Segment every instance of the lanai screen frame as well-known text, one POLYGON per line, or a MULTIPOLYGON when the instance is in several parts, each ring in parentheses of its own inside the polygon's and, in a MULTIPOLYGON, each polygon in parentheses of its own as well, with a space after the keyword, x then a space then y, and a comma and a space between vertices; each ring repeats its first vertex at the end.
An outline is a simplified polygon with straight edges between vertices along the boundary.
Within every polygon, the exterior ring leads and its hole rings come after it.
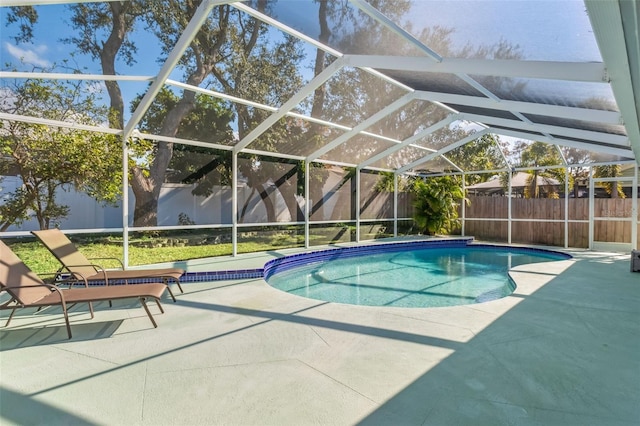
MULTIPOLYGON (((359 203, 360 170, 390 171, 394 173, 396 190, 398 176, 409 174, 421 176, 419 166, 485 134, 501 135, 584 149, 628 159, 614 162, 589 163, 588 167, 613 164, 636 164, 633 182, 634 204, 632 218, 637 218, 638 159, 640 155, 640 130, 637 107, 634 97, 639 91, 633 83, 633 47, 638 45, 637 39, 630 38, 631 29, 622 25, 623 8, 638 7, 623 1, 602 2, 589 0, 585 2, 604 62, 564 62, 464 59, 443 57, 363 0, 350 0, 351 5, 422 52, 423 57, 402 57, 344 54, 239 2, 204 0, 158 73, 152 76, 115 76, 43 73, 0 72, 0 78, 18 78, 85 79, 151 82, 150 87, 123 130, 112 129, 20 116, 0 115, 0 119, 21 121, 109 133, 120 135, 123 141, 123 211, 124 259, 128 259, 128 236, 131 231, 170 229, 179 227, 130 227, 128 213, 128 156, 127 141, 133 136, 152 140, 199 145, 195 142, 141 133, 135 128, 155 96, 165 84, 261 108, 272 113, 267 119, 234 146, 205 144, 209 147, 232 152, 232 239, 233 255, 237 255, 237 230, 244 225, 238 223, 237 182, 238 153, 247 153, 298 160, 305 162, 305 200, 309 200, 309 165, 315 162, 356 168, 356 199, 359 203), (279 108, 258 104, 172 80, 169 76, 205 19, 215 6, 226 3, 290 35, 294 36, 338 58, 279 108), (286 116, 296 116, 293 108, 344 67, 354 67, 373 74, 406 90, 405 95, 354 127, 344 129, 346 133, 306 157, 252 150, 251 143, 279 119, 286 116), (415 142, 415 135, 406 139, 393 141, 394 146, 356 164, 324 160, 320 157, 331 149, 362 133, 375 122, 414 100, 422 100, 440 105, 451 113, 427 131, 459 120, 477 125, 478 131, 439 150, 425 150, 425 156, 395 169, 375 168, 372 163, 415 142), (621 112, 503 100, 469 75, 609 83, 621 112), (484 98, 450 93, 415 90, 381 73, 377 69, 408 72, 447 73, 458 77, 482 93, 484 98), (533 123, 525 114, 547 115, 572 120, 593 121, 610 125, 624 124, 627 136, 615 134, 533 123), (451 108, 452 104, 482 109, 487 108, 509 112, 519 120, 507 119, 475 113, 464 113, 451 108), (627 53, 622 49, 612 47, 622 44, 627 46, 627 53), (628 70, 618 64, 631 61, 628 70)), ((309 247, 309 202, 305 202, 305 247, 309 247)), ((5 1, 4 6, 39 5, 44 1, 5 1)), ((637 248, 637 220, 633 220, 632 247, 637 248)), ((394 201, 394 234, 397 234, 397 189, 394 201)), ((331 127, 340 125, 311 117, 303 118, 331 127)), ((488 171, 468 171, 453 165, 458 171, 449 174, 461 175, 488 171)), ((564 160, 558 167, 584 167, 584 164, 569 164, 564 160)), ((360 226, 360 206, 356 207, 355 223, 360 226)), ((493 172, 516 170, 510 166, 493 172)), ((265 223, 260 225, 284 225, 279 222, 273 224, 265 223)), ((356 233, 359 242, 359 229, 356 233)))

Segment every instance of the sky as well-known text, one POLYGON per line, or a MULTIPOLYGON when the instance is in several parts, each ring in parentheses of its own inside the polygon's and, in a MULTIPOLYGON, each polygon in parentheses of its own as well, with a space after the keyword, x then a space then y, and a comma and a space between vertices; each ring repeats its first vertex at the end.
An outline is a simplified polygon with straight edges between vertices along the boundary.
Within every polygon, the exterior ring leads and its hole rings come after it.
MULTIPOLYGON (((601 61, 582 0, 454 0, 446 2, 439 0, 416 0, 412 8, 409 21, 415 35, 424 27, 437 25, 453 28, 452 38, 458 47, 468 43, 489 45, 505 40, 520 47, 526 60, 601 61)), ((16 44, 11 37, 16 32, 16 26, 6 27, 7 8, 0 7, 1 34, 0 57, 4 69, 7 62, 18 63, 22 58, 27 64, 23 70, 29 70, 33 67, 50 67, 61 59, 70 57, 73 47, 59 41, 74 34, 67 21, 68 11, 65 5, 38 6, 40 22, 35 28, 35 38, 33 44, 16 44)), ((285 0, 277 3, 273 13, 286 23, 312 37, 316 37, 319 32, 315 17, 317 10, 313 3, 302 3, 298 0, 285 0)), ((160 68, 157 59, 160 53, 153 36, 139 29, 134 37, 139 48, 136 58, 138 62, 131 67, 121 63, 116 66, 121 74, 154 75, 160 68)), ((126 103, 146 89, 147 83, 122 83, 126 103)), ((101 73, 99 63, 78 57, 79 64, 88 67, 86 73, 101 73)))
MULTIPOLYGON (((9 60, 15 63, 22 57, 30 64, 41 67, 48 67, 64 58, 68 58, 74 50, 72 45, 61 43, 61 39, 72 36, 74 32, 70 25, 68 17, 69 13, 66 5, 49 5, 45 6, 37 6, 39 18, 38 23, 34 28, 34 42, 27 44, 22 43, 16 45, 12 37, 17 31, 16 25, 6 26, 6 19, 8 8, 0 7, 1 36, 2 44, 0 51, 2 58, 2 67, 9 60)), ((149 68, 156 70, 160 67, 156 62, 159 52, 155 46, 155 42, 151 42, 152 36, 140 30, 135 38, 140 41, 141 48, 136 56, 138 63, 130 69, 133 74, 144 75, 150 75, 149 68)), ((80 65, 92 66, 89 72, 100 72, 99 67, 86 60, 80 59, 80 65)))
MULTIPOLYGON (((482 0, 416 0, 412 8, 409 21, 414 28, 413 33, 417 34, 422 27, 438 25, 455 29, 452 37, 459 46, 469 43, 478 44, 493 44, 503 39, 520 46, 527 60, 601 61, 582 0, 500 0, 496 1, 482 0)), ((16 26, 6 27, 7 8, 0 7, 2 42, 1 51, 3 62, 21 57, 36 66, 49 66, 59 58, 71 54, 72 47, 59 42, 61 38, 69 36, 72 32, 66 17, 66 6, 62 5, 38 6, 40 23, 36 28, 34 45, 15 45, 10 36, 15 33, 16 26)), ((298 0, 281 0, 276 5, 274 14, 293 27, 315 38, 319 32, 311 2, 307 8, 298 0)), ((152 40, 152 36, 141 30, 136 34, 136 40, 141 47, 137 55, 138 64, 129 71, 143 75, 151 69, 159 69, 156 60, 159 52, 152 40)))
POLYGON ((455 28, 454 38, 460 46, 470 42, 474 43, 493 44, 503 39, 520 46, 527 60, 582 61, 598 61, 602 60, 594 37, 583 0, 500 0, 496 1, 480 0, 424 1, 415 1, 413 12, 419 19, 420 25, 430 26, 439 24, 455 28))

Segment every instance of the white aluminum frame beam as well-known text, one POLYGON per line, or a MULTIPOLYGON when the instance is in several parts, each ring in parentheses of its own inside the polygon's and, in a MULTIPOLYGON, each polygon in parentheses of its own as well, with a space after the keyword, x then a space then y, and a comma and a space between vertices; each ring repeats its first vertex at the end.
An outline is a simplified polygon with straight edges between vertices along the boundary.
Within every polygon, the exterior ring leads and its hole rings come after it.
POLYGON ((357 67, 367 67, 378 69, 432 73, 465 74, 534 79, 545 79, 605 83, 609 82, 608 75, 604 63, 596 62, 585 62, 531 61, 495 59, 477 59, 443 58, 441 62, 435 62, 430 58, 422 57, 389 56, 377 55, 344 55, 346 65, 357 67))
POLYGON ((397 169, 396 173, 403 173, 408 171, 419 165, 429 161, 450 151, 468 143, 481 137, 490 132, 485 128, 468 136, 441 149, 422 158, 412 162, 402 167, 397 169))
MULTIPOLYGON (((66 4, 73 3, 92 3, 99 2, 102 0, 79 0, 75 1, 69 0, 45 0, 47 1, 39 0, 2 0, 1 7, 31 6, 44 5, 66 4)), ((115 0, 105 0, 108 1, 117 1, 115 0)))
MULTIPOLYGON (((266 15, 242 3, 232 3, 232 6, 257 19, 305 42, 338 58, 345 56, 342 53, 306 35, 288 26, 283 24, 277 20, 266 15)), ((363 67, 363 70, 377 76, 386 81, 408 91, 412 91, 412 89, 406 86, 371 68, 363 67)))
POLYGON ((287 113, 301 102, 329 79, 343 67, 343 61, 339 58, 328 66, 319 74, 310 81, 300 90, 296 93, 279 108, 278 111, 272 114, 263 121, 239 142, 234 147, 234 152, 238 153, 266 131, 279 120, 284 117, 287 113))
POLYGON ((518 101, 504 100, 496 101, 491 99, 474 96, 435 92, 421 91, 416 91, 416 98, 434 102, 441 102, 447 104, 454 104, 480 108, 493 109, 501 111, 518 112, 525 114, 532 114, 584 121, 590 121, 615 125, 619 125, 623 123, 621 113, 614 111, 608 111, 574 107, 561 106, 518 101))
MULTIPOLYGON (((363 0, 351 0, 349 1, 365 13, 386 27, 391 31, 403 38, 409 43, 416 47, 436 62, 442 62, 443 57, 427 46, 387 17, 369 3, 363 0)), ((496 95, 466 73, 461 72, 454 74, 458 77, 487 97, 495 101, 501 100, 496 95)), ((518 117, 526 121, 526 119, 519 114, 518 117)))
POLYGON ((437 53, 424 44, 383 14, 369 3, 363 0, 349 0, 351 3, 363 12, 389 29, 426 54, 432 61, 441 62, 443 58, 437 53))
POLYGON ((288 34, 306 42, 338 58, 343 57, 342 53, 286 25, 240 2, 230 2, 232 6, 255 18, 288 34))
POLYGON ((170 79, 168 79, 164 82, 168 85, 181 88, 181 89, 203 94, 228 101, 272 112, 276 112, 278 108, 266 105, 229 95, 220 92, 196 86, 170 79))
POLYGON ((640 162, 640 75, 636 75, 635 87, 631 71, 632 65, 637 71, 640 52, 633 49, 640 50, 639 22, 638 13, 640 9, 635 1, 628 1, 628 7, 634 7, 636 13, 635 28, 624 28, 620 1, 585 0, 585 4, 602 57, 606 64, 611 86, 618 105, 622 114, 624 121, 636 159, 640 162), (635 39, 627 41, 627 37, 635 39))
POLYGON ((128 138, 145 114, 164 84, 195 37, 197 33, 206 20, 215 5, 227 3, 227 1, 204 0, 198 7, 190 21, 163 65, 158 73, 157 77, 146 92, 132 116, 125 125, 123 137, 128 138))
POLYGON ((338 137, 313 153, 307 157, 307 161, 314 161, 323 155, 345 142, 359 133, 365 130, 388 115, 412 101, 414 98, 414 92, 410 92, 399 98, 376 113, 357 125, 350 131, 338 137))
POLYGON ((136 129, 132 132, 131 137, 133 137, 148 140, 161 141, 163 142, 176 143, 184 145, 201 147, 210 149, 214 149, 226 151, 232 151, 232 146, 218 144, 209 142, 189 140, 176 137, 165 136, 159 135, 150 134, 141 132, 136 129))
POLYGON ((122 134, 122 130, 105 127, 88 125, 56 120, 14 114, 4 113, 0 112, 0 120, 15 121, 34 124, 39 124, 56 127, 60 127, 81 130, 92 131, 100 133, 111 134, 117 135, 122 134))
MULTIPOLYGON (((454 122, 457 118, 457 114, 451 114, 444 119, 416 134, 406 139, 400 143, 389 148, 360 163, 357 168, 364 168, 394 153, 407 146, 412 144, 421 139, 454 122)), ((437 151, 427 148, 423 149, 435 152, 437 151)))
POLYGON ((139 81, 146 82, 153 81, 157 76, 116 75, 92 74, 64 73, 36 72, 6 71, 0 71, 0 78, 5 78, 26 79, 31 78, 40 79, 63 80, 88 80, 111 81, 139 81))
POLYGON ((529 124, 522 121, 501 118, 489 116, 463 113, 460 113, 461 119, 465 119, 469 121, 480 122, 490 126, 500 126, 509 127, 526 131, 542 133, 550 133, 555 135, 590 140, 615 145, 622 147, 630 147, 629 139, 625 136, 585 130, 542 124, 529 124))
POLYGON ((531 134, 524 130, 522 131, 516 131, 498 128, 490 128, 491 133, 534 141, 544 142, 563 146, 577 148, 589 151, 629 158, 633 155, 633 151, 626 149, 604 146, 596 144, 592 144, 559 138, 555 138, 551 139, 537 134, 531 134))
MULTIPOLYGON (((234 96, 188 84, 169 79, 167 79, 166 84, 213 97, 263 110, 273 113, 278 111, 278 108, 240 98, 234 96)), ((351 127, 346 126, 324 120, 302 114, 293 112, 287 112, 285 116, 299 118, 310 122, 346 131, 351 130, 351 127)))

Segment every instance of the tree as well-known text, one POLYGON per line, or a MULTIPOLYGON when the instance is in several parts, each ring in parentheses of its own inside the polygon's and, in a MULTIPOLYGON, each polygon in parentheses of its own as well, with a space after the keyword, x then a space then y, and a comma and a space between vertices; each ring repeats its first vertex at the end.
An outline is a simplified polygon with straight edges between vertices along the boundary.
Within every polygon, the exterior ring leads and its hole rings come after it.
MULTIPOLYGON (((193 191, 193 195, 208 196, 212 193, 214 185, 231 185, 231 156, 229 151, 221 151, 201 146, 178 144, 174 148, 172 157, 168 167, 172 174, 166 178, 177 183, 197 184, 193 191)), ((235 140, 230 124, 233 120, 233 113, 222 100, 204 95, 197 95, 195 99, 195 107, 181 122, 177 132, 179 138, 196 141, 213 141, 221 145, 231 145, 235 140)), ((155 98, 139 125, 141 131, 152 134, 159 134, 168 110, 172 110, 181 99, 168 88, 163 88, 155 98)), ((131 145, 137 165, 142 168, 148 168, 154 157, 155 145, 152 141, 139 140, 131 145)), ((141 94, 133 100, 131 107, 132 111, 136 109, 143 96, 141 94)))
MULTIPOLYGON (((323 118, 349 126, 361 122, 402 96, 407 92, 396 85, 388 83, 375 75, 358 69, 345 68, 327 83, 324 95, 323 118)), ((414 45, 394 36, 382 25, 358 9, 347 7, 345 2, 328 2, 330 6, 327 13, 330 32, 329 45, 343 52, 354 54, 379 54, 421 56, 425 52, 419 52, 414 45)), ((398 22, 424 44, 443 57, 518 59, 523 56, 518 47, 502 41, 490 46, 455 46, 452 35, 454 29, 437 26, 414 29, 412 23, 412 2, 404 0, 396 1, 377 0, 368 2, 392 21, 398 22)), ((445 118, 451 111, 429 102, 414 101, 409 103, 371 126, 367 131, 376 134, 401 140, 412 136, 445 118)), ((371 157, 389 147, 388 142, 372 137, 355 137, 331 151, 327 158, 343 162, 346 157, 356 163, 371 157)), ((416 79, 415 73, 384 69, 385 74, 416 89, 440 91, 443 85, 458 84, 435 74, 429 79, 416 79)), ((442 129, 430 137, 415 143, 426 148, 439 149, 469 134, 467 129, 457 124, 442 129)), ((392 168, 409 163, 427 155, 428 151, 411 146, 397 151, 385 159, 385 163, 376 166, 392 168)), ((523 85, 508 78, 495 79, 482 78, 482 83, 511 92, 522 91, 523 85)))
MULTIPOLYGON (((452 162, 465 171, 471 171, 494 170, 505 166, 501 156, 499 144, 495 136, 491 134, 486 134, 471 142, 449 152, 447 156, 452 162)), ((483 174, 471 174, 465 175, 465 181, 466 185, 473 185, 478 183, 487 181, 491 176, 485 173, 483 174)))
POLYGON ((419 179, 415 180, 413 189, 415 194, 414 207, 414 221, 424 234, 433 235, 437 233, 447 233, 451 231, 459 225, 458 214, 458 208, 461 202, 466 201, 461 186, 461 182, 455 176, 444 176, 438 177, 428 178, 428 182, 419 179))
MULTIPOLYGON (((287 35, 280 41, 275 42, 269 39, 266 24, 243 13, 229 5, 221 5, 214 8, 209 19, 203 24, 179 64, 187 84, 195 86, 210 84, 215 88, 231 95, 268 104, 280 104, 300 86, 295 63, 302 53, 297 51, 298 40, 287 35)), ((159 190, 174 151, 173 143, 159 142, 147 173, 138 168, 133 170, 132 186, 136 195, 136 225, 155 224, 159 190)), ((185 2, 159 1, 152 3, 148 9, 147 22, 163 45, 163 52, 167 54, 171 51, 200 2, 185 2)), ((175 136, 183 119, 195 108, 195 92, 184 90, 174 109, 168 110, 159 133, 165 136, 175 136)), ((267 115, 263 111, 240 104, 234 104, 238 134, 241 139, 267 115)), ((265 11, 267 1, 258 1, 255 6, 259 11, 265 11)), ((250 168, 243 171, 249 174, 254 170, 250 168)))
MULTIPOLYGON (((0 174, 14 174, 22 180, 22 186, 8 195, 0 208, 0 231, 6 230, 10 225, 21 223, 32 215, 37 219, 40 229, 47 229, 69 214, 69 207, 56 202, 56 191, 73 188, 105 203, 115 203, 121 193, 117 178, 121 176, 121 147, 118 137, 94 132, 20 122, 11 121, 0 123, 0 174)), ((107 115, 105 109, 96 105, 95 94, 81 89, 82 83, 39 80, 27 80, 15 86, 11 92, 12 102, 3 102, 1 111, 62 121, 98 125, 98 117, 107 115)))
MULTIPOLYGON (((296 71, 295 62, 301 54, 297 49, 298 40, 287 35, 275 42, 268 37, 266 24, 228 5, 219 5, 214 8, 179 62, 177 70, 183 73, 183 81, 192 86, 207 84, 234 96, 270 104, 286 99, 301 85, 296 71)), ((163 54, 167 55, 172 51, 201 1, 176 2, 167 0, 157 0, 152 2, 133 1, 129 2, 88 3, 70 6, 74 15, 72 23, 79 36, 63 41, 77 45, 79 53, 88 55, 100 61, 104 74, 116 74, 116 59, 122 59, 128 64, 132 62, 135 45, 131 36, 136 25, 143 22, 156 35, 162 46, 163 54)), ((160 141, 153 148, 144 168, 133 162, 130 172, 131 184, 135 197, 134 226, 151 226, 157 224, 157 206, 160 188, 165 179, 174 151, 174 143, 160 141)), ((166 112, 159 130, 159 135, 172 137, 176 136, 183 120, 196 108, 196 93, 185 89, 174 107, 166 112)), ((266 116, 267 112, 241 105, 234 105, 239 136, 243 137, 266 116)), ((121 100, 121 89, 118 82, 108 83, 111 105, 110 126, 121 129, 124 106, 121 100)), ((27 28, 35 22, 28 13, 20 15, 27 28)), ((268 1, 258 0, 254 5, 258 11, 265 11, 268 1)))
MULTIPOLYGON (((569 187, 573 192, 573 198, 580 198, 580 186, 581 182, 585 182, 589 180, 590 169, 587 167, 582 167, 578 166, 569 168, 569 187)), ((563 147, 562 150, 564 156, 568 164, 573 165, 578 165, 587 163, 590 158, 590 152, 581 149, 569 147, 563 147)))
MULTIPOLYGON (((78 31, 77 36, 60 40, 61 42, 76 45, 80 53, 88 55, 95 60, 99 60, 104 75, 116 75, 116 60, 121 59, 128 65, 135 63, 134 55, 137 50, 133 41, 129 38, 134 28, 134 23, 146 12, 145 2, 132 0, 123 2, 97 2, 81 3, 69 6, 71 13, 71 26, 78 31)), ((7 17, 7 24, 19 23, 19 30, 15 38, 16 42, 30 42, 33 37, 33 27, 37 24, 39 17, 36 9, 31 6, 11 7, 7 17)), ((110 98, 109 124, 111 128, 120 129, 124 127, 123 121, 124 103, 119 83, 114 81, 104 81, 110 98)))
MULTIPOLYGON (((544 195, 549 198, 558 198, 557 192, 547 189, 542 194, 538 183, 540 177, 546 183, 545 187, 550 189, 552 180, 558 180, 563 186, 566 179, 564 168, 543 169, 546 166, 556 165, 562 162, 560 155, 555 145, 542 142, 535 142, 529 145, 522 142, 515 147, 519 156, 519 162, 516 167, 531 167, 527 172, 529 175, 527 179, 524 194, 524 198, 540 198, 544 195)), ((501 175, 501 180, 503 187, 507 187, 507 179, 508 175, 506 173, 501 175)))
MULTIPOLYGON (((621 166, 618 164, 614 165, 596 166, 594 168, 594 178, 613 178, 617 177, 621 175, 621 166)), ((619 181, 609 181, 607 182, 602 182, 601 184, 605 189, 608 195, 609 194, 611 198, 626 198, 621 184, 619 181)))
MULTIPOLYGON (((378 174, 379 176, 374 188, 378 192, 394 192, 394 173, 390 172, 379 172, 378 174)), ((410 186, 413 185, 412 178, 403 176, 398 176, 398 192, 404 192, 410 190, 410 186)))

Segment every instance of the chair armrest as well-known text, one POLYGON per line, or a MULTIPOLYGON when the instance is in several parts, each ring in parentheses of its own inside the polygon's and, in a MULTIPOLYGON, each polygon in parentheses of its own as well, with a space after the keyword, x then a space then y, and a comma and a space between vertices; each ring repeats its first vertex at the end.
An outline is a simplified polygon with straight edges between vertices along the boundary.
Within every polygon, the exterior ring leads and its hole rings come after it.
POLYGON ((124 269, 124 265, 122 261, 118 258, 112 257, 94 257, 88 259, 92 261, 95 260, 115 260, 123 271, 124 269))
MULTIPOLYGON (((79 264, 75 265, 65 265, 58 270, 57 275, 60 278, 62 271, 66 271, 66 273, 73 277, 77 280, 83 280, 86 284, 87 279, 84 275, 79 272, 75 272, 69 269, 75 267, 92 267, 98 274, 102 274, 102 278, 105 282, 106 285, 108 285, 108 279, 106 269, 101 266, 97 264, 79 264)), ((66 281, 70 282, 74 280, 61 277, 60 281, 66 281)))
POLYGON ((70 288, 77 284, 84 284, 85 287, 88 287, 88 281, 83 275, 79 273, 74 273, 71 277, 67 278, 56 278, 51 284, 55 286, 64 285, 68 285, 70 288))
MULTIPOLYGON (((30 288, 45 287, 49 288, 53 292, 57 292, 61 300, 61 304, 66 311, 66 303, 62 289, 61 289, 55 285, 42 282, 42 284, 36 284, 13 286, 3 286, 0 291, 6 291, 10 289, 16 289, 16 290, 24 288, 30 288)), ((6 305, 12 301, 10 300, 1 306, 6 309, 6 305)), ((28 307, 30 305, 24 305, 20 303, 14 298, 14 299, 19 305, 28 307)))

